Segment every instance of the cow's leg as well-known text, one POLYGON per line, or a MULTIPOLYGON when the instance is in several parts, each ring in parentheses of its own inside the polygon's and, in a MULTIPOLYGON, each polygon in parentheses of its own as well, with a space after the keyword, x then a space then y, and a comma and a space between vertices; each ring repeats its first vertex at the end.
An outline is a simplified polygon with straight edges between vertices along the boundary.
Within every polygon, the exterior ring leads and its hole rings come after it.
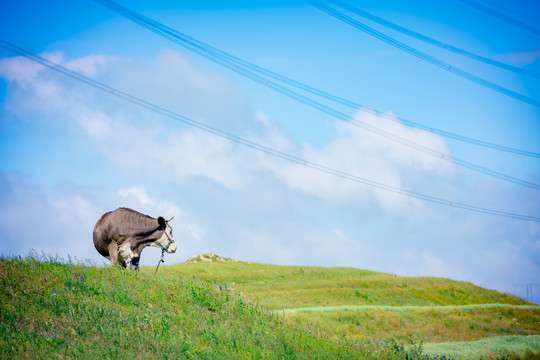
POLYGON ((130 269, 134 271, 139 271, 139 261, 140 257, 139 256, 135 256, 137 257, 132 258, 130 265, 130 269))
POLYGON ((117 266, 118 264, 118 247, 116 243, 117 242, 112 241, 109 245, 108 247, 109 255, 112 267, 113 266, 117 266))

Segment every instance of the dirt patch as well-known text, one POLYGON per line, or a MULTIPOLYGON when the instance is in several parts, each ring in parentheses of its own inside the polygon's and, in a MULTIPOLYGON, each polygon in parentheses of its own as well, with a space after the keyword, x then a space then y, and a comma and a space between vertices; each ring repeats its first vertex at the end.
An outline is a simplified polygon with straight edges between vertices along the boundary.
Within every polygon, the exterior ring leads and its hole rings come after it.
POLYGON ((187 262, 237 262, 238 260, 228 258, 224 258, 218 255, 213 254, 209 253, 211 254, 199 254, 195 255, 188 260, 187 262))

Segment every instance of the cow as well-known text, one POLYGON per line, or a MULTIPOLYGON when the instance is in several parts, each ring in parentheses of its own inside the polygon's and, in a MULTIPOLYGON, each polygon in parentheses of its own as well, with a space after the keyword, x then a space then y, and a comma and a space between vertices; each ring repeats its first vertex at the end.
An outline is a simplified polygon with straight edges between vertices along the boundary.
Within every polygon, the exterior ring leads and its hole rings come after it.
POLYGON ((173 253, 177 250, 177 246, 172 237, 172 229, 168 224, 174 217, 174 216, 168 220, 161 216, 156 219, 128 208, 119 208, 113 211, 105 213, 97 222, 93 231, 93 239, 96 250, 103 256, 110 260, 112 266, 120 265, 125 269, 130 262, 130 268, 138 271, 139 267, 139 261, 142 250, 149 245, 157 247, 169 253, 173 253))

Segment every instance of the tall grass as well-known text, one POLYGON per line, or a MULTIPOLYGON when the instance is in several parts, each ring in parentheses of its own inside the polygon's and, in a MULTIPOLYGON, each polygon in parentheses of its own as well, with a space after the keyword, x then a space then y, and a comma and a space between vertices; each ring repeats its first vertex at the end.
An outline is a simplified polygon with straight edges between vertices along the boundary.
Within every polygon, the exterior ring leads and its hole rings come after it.
POLYGON ((52 259, 47 260, 32 258, 23 259, 2 257, 0 263, 0 359, 44 358, 125 359, 334 359, 403 359, 420 358, 421 353, 418 348, 407 350, 383 343, 359 343, 353 339, 332 337, 315 329, 291 324, 282 317, 255 305, 222 284, 199 280, 192 276, 163 276, 125 271, 115 268, 76 265, 52 259))

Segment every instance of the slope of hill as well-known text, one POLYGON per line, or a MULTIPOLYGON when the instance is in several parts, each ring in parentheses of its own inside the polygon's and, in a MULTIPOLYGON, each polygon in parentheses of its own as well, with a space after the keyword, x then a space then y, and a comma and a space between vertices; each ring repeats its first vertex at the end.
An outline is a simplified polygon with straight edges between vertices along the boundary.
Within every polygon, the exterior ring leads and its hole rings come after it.
MULTIPOLYGON (((230 261, 221 258, 214 262, 201 261, 161 267, 155 276, 153 268, 144 268, 140 274, 115 268, 75 265, 52 259, 19 259, 1 257, 0 262, 0 358, 98 358, 251 359, 433 359, 443 357, 423 354, 421 345, 403 346, 411 340, 430 340, 434 336, 425 332, 440 327, 439 341, 451 339, 455 331, 462 335, 458 339, 484 337, 488 328, 496 334, 539 334, 540 309, 518 298, 479 288, 469 284, 431 278, 404 278, 362 270, 342 268, 286 267, 230 261), (392 286, 402 289, 412 289, 411 294, 391 290, 392 286)), ((483 346, 503 346, 510 341, 534 357, 540 355, 539 337, 513 337, 483 346)), ((462 345, 466 354, 475 354, 475 343, 462 345)), ((499 359, 523 359, 503 352, 499 359)), ((450 344, 440 344, 439 349, 452 349, 450 344)))
POLYGON ((242 294, 262 306, 281 313, 303 324, 312 324, 325 331, 355 338, 377 340, 393 338, 407 342, 411 337, 416 341, 433 342, 477 340, 486 337, 506 335, 525 335, 540 334, 540 307, 530 303, 516 296, 482 288, 470 283, 430 277, 404 277, 353 268, 332 268, 297 266, 280 266, 222 260, 211 262, 191 261, 163 268, 164 277, 191 276, 219 283, 242 294))
POLYGON ((168 267, 163 273, 167 274, 193 276, 208 280, 227 283, 272 309, 294 308, 320 306, 357 305, 460 305, 502 303, 506 304, 525 305, 530 303, 516 296, 482 288, 469 283, 431 277, 405 277, 352 268, 333 268, 302 266, 281 266, 235 261, 218 261, 190 261, 168 267))
POLYGON ((211 283, 188 277, 135 273, 114 268, 74 265, 55 260, 40 261, 36 258, 18 259, 1 257, 0 262, 0 359, 47 359, 58 358, 111 359, 287 359, 375 359, 379 358, 398 359, 412 358, 402 349, 379 344, 360 344, 348 339, 333 339, 322 333, 291 324, 281 316, 249 303, 240 295, 211 283))

